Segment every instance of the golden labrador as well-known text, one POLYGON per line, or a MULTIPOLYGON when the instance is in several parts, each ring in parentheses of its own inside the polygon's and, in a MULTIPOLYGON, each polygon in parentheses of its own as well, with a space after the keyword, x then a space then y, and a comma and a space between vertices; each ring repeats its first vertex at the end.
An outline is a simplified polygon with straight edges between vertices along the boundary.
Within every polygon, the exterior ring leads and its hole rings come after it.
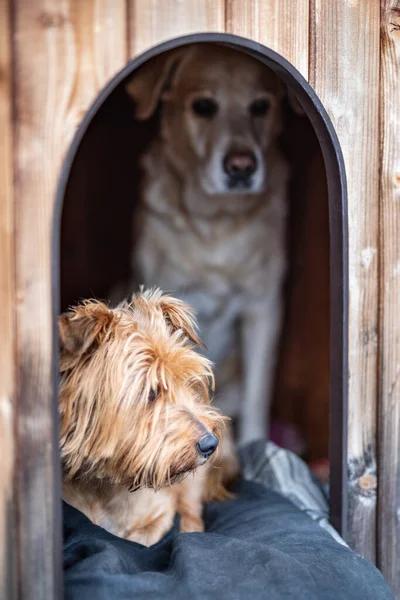
POLYGON ((160 105, 160 130, 141 160, 145 172, 141 201, 140 218, 135 220, 135 247, 132 259, 133 285, 157 286, 179 296, 197 309, 201 333, 216 368, 216 402, 223 412, 238 419, 240 442, 267 436, 270 404, 283 306, 281 295, 286 268, 285 245, 286 198, 289 169, 277 146, 277 137, 281 128, 281 100, 285 90, 278 76, 260 62, 243 53, 218 45, 198 44, 165 53, 145 64, 127 84, 127 91, 136 103, 136 119, 148 119, 160 105))

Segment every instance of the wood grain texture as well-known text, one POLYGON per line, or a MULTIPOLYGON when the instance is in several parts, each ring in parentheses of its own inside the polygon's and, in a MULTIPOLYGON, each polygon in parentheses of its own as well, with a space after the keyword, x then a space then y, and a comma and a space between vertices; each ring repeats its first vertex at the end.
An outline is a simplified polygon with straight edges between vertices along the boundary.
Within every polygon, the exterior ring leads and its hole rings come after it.
POLYGON ((0 463, 0 598, 11 600, 16 597, 16 556, 14 551, 16 540, 16 513, 13 498, 13 479, 15 460, 14 430, 15 404, 14 318, 14 309, 15 305, 13 236, 14 224, 13 216, 12 125, 12 72, 9 4, 7 0, 0 0, 0 172, 0 324, 1 340, 0 363, 0 438, 1 442, 0 463))
POLYGON ((129 51, 131 57, 135 56, 154 45, 169 39, 193 33, 213 31, 223 32, 225 25, 225 8, 223 0, 145 0, 127 0, 129 8, 129 51))
POLYGON ((380 112, 381 140, 380 197, 380 309, 379 436, 379 492, 378 515, 378 564, 394 593, 396 598, 400 598, 400 460, 400 294, 400 135, 400 2, 395 0, 381 0, 381 31, 380 112))
POLYGON ((345 160, 348 190, 349 244, 349 362, 350 366, 349 381, 348 457, 349 477, 349 540, 353 548, 371 560, 375 560, 376 524, 376 459, 375 450, 376 428, 378 303, 377 299, 378 263, 379 125, 379 4, 374 0, 355 0, 347 2, 326 2, 322 0, 311 0, 310 81, 327 109, 338 134, 345 160))
POLYGON ((15 179, 16 269, 17 305, 17 363, 19 387, 18 442, 19 464, 18 480, 20 531, 20 564, 19 597, 24 600, 44 600, 61 597, 61 568, 59 468, 57 446, 57 403, 54 382, 56 349, 53 345, 52 328, 53 301, 58 304, 51 286, 51 230, 57 181, 65 153, 83 113, 109 77, 122 67, 126 59, 124 15, 125 3, 113 0, 91 1, 16 0, 14 4, 14 21, 15 99, 16 103, 14 161, 15 179), (117 22, 122 30, 117 32, 117 22))
POLYGON ((279 53, 291 62, 307 80, 308 76, 309 13, 309 0, 265 0, 261 1, 253 0, 226 0, 226 32, 249 38, 267 46, 279 53))

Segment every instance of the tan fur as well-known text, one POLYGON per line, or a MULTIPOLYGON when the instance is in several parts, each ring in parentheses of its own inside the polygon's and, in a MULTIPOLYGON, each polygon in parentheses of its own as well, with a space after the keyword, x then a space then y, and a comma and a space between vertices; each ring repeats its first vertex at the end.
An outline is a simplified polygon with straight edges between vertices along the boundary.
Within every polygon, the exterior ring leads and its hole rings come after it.
MULTIPOLYGON (((131 302, 111 308, 100 302, 87 301, 62 315, 59 320, 61 346, 59 407, 61 420, 60 437, 65 500, 83 512, 94 522, 116 535, 147 545, 155 544, 170 528, 176 512, 181 512, 181 531, 202 531, 202 503, 206 498, 221 499, 227 496, 223 483, 229 473, 226 463, 218 465, 218 456, 208 460, 199 454, 196 445, 209 432, 221 439, 225 431, 224 418, 209 404, 209 387, 214 383, 210 362, 194 350, 193 343, 200 343, 192 313, 184 303, 154 290, 133 295, 131 302)), ((232 465, 238 464, 232 454, 232 465)))
POLYGON ((266 435, 282 313, 281 289, 286 269, 285 244, 286 195, 288 169, 275 141, 281 128, 281 103, 284 87, 274 72, 244 53, 217 45, 199 44, 169 52, 144 65, 127 84, 127 91, 136 103, 136 116, 140 119, 148 119, 161 99, 161 129, 141 160, 145 173, 140 214, 135 223, 135 246, 132 259, 133 282, 168 289, 195 307, 199 320, 201 335, 208 349, 208 355, 216 366, 216 404, 231 417, 239 417, 239 439, 244 442, 266 435), (223 166, 225 158, 231 153, 253 153, 257 166, 249 186, 233 187, 223 166), (217 107, 215 115, 205 119, 194 112, 193 100, 211 98, 217 107), (249 108, 260 98, 269 101, 268 113, 255 117, 249 108))

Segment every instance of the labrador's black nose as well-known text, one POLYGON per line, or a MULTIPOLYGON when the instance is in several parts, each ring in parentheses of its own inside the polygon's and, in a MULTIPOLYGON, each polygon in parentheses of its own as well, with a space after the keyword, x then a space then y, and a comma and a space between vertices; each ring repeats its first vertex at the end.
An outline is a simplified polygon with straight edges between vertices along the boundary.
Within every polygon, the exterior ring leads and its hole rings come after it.
POLYGON ((212 434, 207 434, 198 442, 197 446, 197 450, 200 455, 204 457, 209 457, 214 453, 218 446, 219 441, 217 437, 212 434))
POLYGON ((228 174, 231 179, 238 181, 244 181, 250 178, 250 176, 256 171, 257 161, 253 152, 230 152, 225 156, 223 165, 224 167, 224 171, 228 174))

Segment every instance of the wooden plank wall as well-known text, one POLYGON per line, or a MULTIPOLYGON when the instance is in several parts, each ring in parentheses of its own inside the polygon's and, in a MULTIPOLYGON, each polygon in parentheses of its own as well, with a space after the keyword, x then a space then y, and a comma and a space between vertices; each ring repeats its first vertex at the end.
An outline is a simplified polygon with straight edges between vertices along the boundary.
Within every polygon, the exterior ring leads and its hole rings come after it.
POLYGON ((322 0, 311 0, 310 55, 310 82, 326 107, 338 134, 345 160, 348 192, 349 242, 349 411, 348 434, 349 488, 349 541, 356 550, 373 561, 376 557, 376 440, 378 321, 378 255, 379 101, 379 6, 375 0, 365 0, 353 2, 326 2, 322 0))
POLYGON ((57 182, 64 156, 82 116, 106 80, 126 63, 125 24, 125 3, 117 0, 66 0, 61 3, 54 0, 40 0, 33 2, 19 0, 14 3, 13 21, 15 94, 15 145, 14 149, 16 250, 18 402, 18 438, 19 460, 18 486, 20 523, 19 532, 19 582, 18 599, 35 600, 61 597, 59 498, 57 460, 54 444, 54 399, 52 385, 54 348, 52 344, 51 231, 57 182))
POLYGON ((129 32, 128 38, 129 50, 129 56, 133 57, 153 46, 166 40, 193 33, 204 31, 224 31, 224 19, 225 11, 224 0, 183 0, 167 0, 149 0, 145 2, 141 0, 127 0, 128 4, 129 32))
POLYGON ((309 0, 298 0, 294 9, 292 0, 269 0, 261 2, 242 0, 226 0, 226 32, 250 38, 268 46, 288 59, 301 73, 308 80, 308 68, 309 12, 309 0))
POLYGON ((378 539, 378 564, 398 599, 400 595, 400 460, 400 294, 400 75, 400 2, 393 0, 381 0, 381 22, 380 119, 381 162, 380 169, 380 281, 379 408, 378 426, 379 457, 378 539))
POLYGON ((13 598, 16 590, 16 575, 13 562, 13 556, 8 549, 15 547, 16 518, 15 505, 13 501, 13 476, 15 456, 15 447, 13 433, 16 408, 14 348, 14 289, 13 222, 12 159, 12 113, 11 40, 9 25, 9 3, 5 0, 0 0, 0 176, 0 324, 1 340, 0 363, 0 438, 1 442, 0 461, 0 598, 13 598))
MULTIPOLYGON (((381 40, 379 35, 380 9, 377 1, 327 2, 323 0, 297 0, 295 7, 290 0, 208 0, 200 1, 128 0, 14 0, 13 23, 14 127, 11 131, 10 74, 7 0, 0 0, 0 149, 0 249, 3 265, 0 275, 2 350, 0 357, 0 433, 10 431, 15 397, 18 403, 18 446, 20 467, 17 479, 20 518, 19 537, 19 598, 33 600, 60 597, 58 562, 59 521, 54 524, 58 503, 57 478, 54 474, 52 360, 51 226, 58 175, 69 144, 81 118, 99 90, 130 58, 164 39, 199 31, 226 31, 250 37, 273 48, 291 61, 310 82, 324 103, 338 132, 346 163, 349 196, 350 310, 349 450, 350 502, 349 538, 354 548, 380 565, 396 592, 400 593, 399 569, 398 492, 400 472, 393 473, 393 457, 399 454, 399 381, 400 327, 398 323, 399 273, 399 157, 398 76, 400 35, 399 6, 395 0, 381 0, 382 19, 381 40), (376 512, 377 413, 379 409, 379 487, 381 498, 378 519, 376 512), (12 165, 15 173, 13 212, 11 182, 12 165), (377 294, 380 263, 380 314, 377 294), (13 371, 14 351, 18 370, 15 378, 13 371), (381 138, 379 130, 379 93, 380 89, 381 138), (16 327, 11 326, 16 305, 16 327)), ((0 466, 0 535, 5 517, 5 505, 13 462, 12 438, 8 439, 9 454, 2 452, 0 466)), ((8 582, 11 599, 13 586, 8 582)))

